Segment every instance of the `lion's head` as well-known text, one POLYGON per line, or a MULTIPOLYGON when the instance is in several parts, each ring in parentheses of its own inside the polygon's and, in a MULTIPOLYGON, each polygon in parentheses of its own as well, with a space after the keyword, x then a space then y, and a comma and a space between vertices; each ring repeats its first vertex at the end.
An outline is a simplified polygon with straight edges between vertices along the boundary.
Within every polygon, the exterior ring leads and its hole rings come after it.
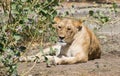
POLYGON ((70 19, 66 18, 55 17, 54 20, 56 24, 54 24, 54 26, 57 30, 57 32, 59 39, 60 42, 71 43, 72 43, 72 42, 74 39, 74 35, 79 31, 82 29, 81 21, 80 20, 72 19, 68 18, 70 19))

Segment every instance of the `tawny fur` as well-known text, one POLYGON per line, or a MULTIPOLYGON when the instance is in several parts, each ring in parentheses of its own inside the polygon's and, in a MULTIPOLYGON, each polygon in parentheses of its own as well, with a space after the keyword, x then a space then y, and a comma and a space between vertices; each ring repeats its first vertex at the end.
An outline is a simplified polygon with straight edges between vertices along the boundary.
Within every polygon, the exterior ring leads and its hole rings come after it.
MULTIPOLYGON (((100 58, 101 54, 100 44, 94 33, 85 26, 83 25, 81 21, 75 19, 65 18, 61 18, 57 17, 53 20, 57 23, 53 25, 57 30, 58 36, 60 39, 60 41, 62 41, 66 43, 67 44, 63 45, 57 44, 52 47, 54 49, 58 49, 57 54, 56 52, 56 56, 47 56, 47 58, 51 61, 52 61, 56 64, 71 64, 83 62, 87 62, 89 60, 100 58)), ((42 58, 42 54, 40 53, 39 53, 33 56, 30 56, 22 58, 21 57, 21 61, 32 61, 36 58, 34 57, 36 56, 40 58, 42 58)), ((50 48, 47 48, 43 50, 44 52, 44 54, 48 54, 50 50, 50 48)))

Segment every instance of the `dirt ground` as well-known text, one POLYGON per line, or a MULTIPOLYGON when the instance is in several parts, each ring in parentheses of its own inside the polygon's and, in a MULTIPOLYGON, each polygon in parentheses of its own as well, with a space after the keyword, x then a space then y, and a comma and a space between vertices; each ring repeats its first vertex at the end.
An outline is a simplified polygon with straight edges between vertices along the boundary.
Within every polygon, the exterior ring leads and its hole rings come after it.
MULTIPOLYGON (((25 62, 20 62, 18 65, 18 71, 20 75, 31 76, 120 76, 120 32, 119 28, 120 30, 120 11, 115 18, 117 20, 119 20, 119 21, 116 22, 112 24, 107 23, 106 26, 97 31, 96 35, 97 34, 98 35, 101 45, 102 51, 102 55, 100 59, 97 59, 89 61, 86 63, 81 63, 69 65, 60 65, 49 67, 51 68, 46 67, 46 63, 42 62, 44 63, 25 62), (112 31, 110 30, 111 28, 112 30, 112 31), (115 27, 117 28, 114 28, 115 27)), ((87 21, 88 22, 84 23, 89 25, 92 24, 87 21)), ((33 51, 29 52, 32 53, 33 53, 33 51)), ((96 27, 96 24, 95 25, 96 27)))

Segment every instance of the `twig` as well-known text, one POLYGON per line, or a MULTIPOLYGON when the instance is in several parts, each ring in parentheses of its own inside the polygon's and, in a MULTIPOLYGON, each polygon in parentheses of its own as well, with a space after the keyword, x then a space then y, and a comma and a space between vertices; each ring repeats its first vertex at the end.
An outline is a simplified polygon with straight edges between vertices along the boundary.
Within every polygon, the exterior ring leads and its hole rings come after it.
POLYGON ((27 72, 23 73, 24 74, 20 76, 25 76, 35 67, 37 60, 38 59, 36 59, 33 65, 27 72))

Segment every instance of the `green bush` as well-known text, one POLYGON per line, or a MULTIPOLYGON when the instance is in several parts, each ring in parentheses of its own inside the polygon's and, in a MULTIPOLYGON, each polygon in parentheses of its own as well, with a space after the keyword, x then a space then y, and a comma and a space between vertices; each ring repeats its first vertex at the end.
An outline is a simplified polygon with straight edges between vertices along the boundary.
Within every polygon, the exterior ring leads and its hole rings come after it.
MULTIPOLYGON (((7 21, 6 18, 0 19, 1 20, 0 23, 0 62, 2 62, 7 69, 7 71, 8 71, 6 75, 13 76, 18 76, 17 69, 18 58, 21 54, 26 48, 25 46, 22 46, 22 44, 26 44, 26 42, 31 42, 36 41, 40 42, 51 41, 56 41, 55 33, 55 29, 52 27, 53 19, 57 14, 56 9, 55 11, 55 6, 58 6, 58 0, 12 0, 11 3, 10 7, 11 9, 11 13, 14 19, 14 21, 10 24, 5 21, 7 21)), ((6 13, 3 14, 4 17, 8 16, 6 11, 6 13)))

